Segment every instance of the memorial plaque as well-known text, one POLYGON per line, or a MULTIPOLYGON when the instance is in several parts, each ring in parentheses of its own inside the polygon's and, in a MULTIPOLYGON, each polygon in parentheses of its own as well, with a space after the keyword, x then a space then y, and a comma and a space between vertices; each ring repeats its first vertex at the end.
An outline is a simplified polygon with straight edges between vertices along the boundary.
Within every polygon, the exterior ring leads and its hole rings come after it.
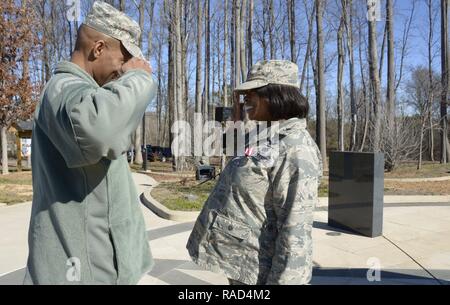
POLYGON ((384 179, 384 153, 339 152, 335 151, 330 153, 329 166, 329 194, 328 225, 334 227, 352 231, 370 237, 376 237, 382 235, 383 213, 384 179))

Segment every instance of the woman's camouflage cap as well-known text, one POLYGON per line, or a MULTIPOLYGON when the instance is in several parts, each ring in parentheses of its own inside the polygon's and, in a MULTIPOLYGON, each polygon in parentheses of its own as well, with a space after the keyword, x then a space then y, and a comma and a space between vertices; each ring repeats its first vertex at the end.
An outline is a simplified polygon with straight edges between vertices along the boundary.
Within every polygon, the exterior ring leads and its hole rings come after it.
POLYGON ((266 61, 261 61, 252 66, 248 73, 246 82, 239 85, 234 89, 237 92, 242 92, 263 87, 270 84, 274 84, 292 86, 299 88, 298 67, 295 63, 287 60, 268 60, 266 61))

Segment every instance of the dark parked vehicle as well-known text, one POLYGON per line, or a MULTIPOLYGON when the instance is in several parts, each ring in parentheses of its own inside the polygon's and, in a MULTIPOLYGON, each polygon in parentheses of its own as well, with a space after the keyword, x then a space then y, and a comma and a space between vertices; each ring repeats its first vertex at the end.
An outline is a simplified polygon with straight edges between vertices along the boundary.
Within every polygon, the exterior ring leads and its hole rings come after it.
MULTIPOLYGON (((141 147, 141 152, 144 159, 145 152, 147 156, 147 160, 151 162, 158 161, 162 161, 163 157, 168 158, 172 157, 172 155, 171 148, 166 148, 158 146, 146 145, 146 149, 145 150, 143 144, 141 147)), ((131 160, 131 155, 135 153, 134 149, 131 149, 127 151, 127 159, 129 163, 131 160)))
POLYGON ((163 148, 162 155, 167 158, 171 158, 172 156, 172 152, 170 147, 168 148, 163 148))
POLYGON ((134 149, 131 149, 127 151, 127 161, 130 162, 132 157, 133 154, 134 156, 135 151, 134 153, 134 149))
POLYGON ((144 147, 142 144, 142 150, 143 158, 146 152, 147 160, 151 162, 155 161, 153 149, 151 145, 146 145, 146 149, 144 151, 144 147))

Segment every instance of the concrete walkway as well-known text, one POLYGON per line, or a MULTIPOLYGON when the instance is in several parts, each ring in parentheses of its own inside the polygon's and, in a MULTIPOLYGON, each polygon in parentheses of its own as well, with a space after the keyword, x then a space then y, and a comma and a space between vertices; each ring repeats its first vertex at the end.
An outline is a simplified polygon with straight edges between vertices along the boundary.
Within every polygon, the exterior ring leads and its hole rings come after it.
MULTIPOLYGON (((450 284, 450 202, 407 203, 387 204, 384 210, 384 237, 368 238, 332 228, 327 225, 327 211, 319 209, 314 213, 315 220, 313 232, 314 246, 314 268, 312 284, 424 284, 429 285, 450 284), (377 272, 368 268, 381 266, 381 277, 377 278, 377 272), (380 279, 380 281, 369 282, 367 276, 369 272, 369 279, 380 279)), ((186 243, 194 222, 178 222, 162 219, 143 206, 142 207, 147 226, 149 241, 156 264, 152 271, 143 277, 139 284, 227 284, 226 277, 203 270, 192 263, 185 248, 186 243)), ((20 284, 23 277, 27 254, 27 233, 31 203, 27 203, 8 207, 0 207, 0 284, 20 284)), ((143 192, 156 183, 153 179, 141 174, 133 174, 140 192, 143 192)))

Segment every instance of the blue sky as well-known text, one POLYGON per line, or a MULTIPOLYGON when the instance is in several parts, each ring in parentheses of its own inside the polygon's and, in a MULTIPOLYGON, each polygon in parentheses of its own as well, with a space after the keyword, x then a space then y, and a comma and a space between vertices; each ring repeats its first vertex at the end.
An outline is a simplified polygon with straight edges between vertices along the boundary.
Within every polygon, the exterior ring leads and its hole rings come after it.
MULTIPOLYGON (((411 68, 421 65, 427 66, 427 48, 426 41, 428 33, 428 13, 425 0, 415 0, 415 10, 408 43, 407 53, 404 61, 403 72, 403 84, 409 77, 411 68)), ((397 68, 400 63, 400 50, 405 22, 409 16, 413 5, 413 0, 394 0, 394 33, 396 45, 395 54, 397 68)), ((298 47, 300 50, 300 56, 298 62, 300 69, 303 61, 307 30, 307 23, 303 5, 303 1, 298 0, 297 5, 298 14, 297 19, 298 47)), ((338 20, 340 0, 326 0, 327 10, 330 16, 324 20, 325 24, 325 28, 335 27, 338 20)), ((435 56, 433 65, 436 72, 440 73, 440 56, 439 52, 440 40, 440 14, 437 14, 435 20, 435 37, 436 45, 434 46, 435 56)), ((333 100, 336 93, 336 73, 337 63, 335 60, 326 74, 326 88, 333 100)), ((385 23, 385 0, 380 0, 381 18, 377 25, 378 31, 380 38, 378 44, 380 49, 382 35, 385 23)), ((326 38, 326 54, 333 54, 336 50, 336 31, 332 30, 330 36, 326 38)), ((138 20, 137 11, 135 7, 135 3, 139 3, 139 0, 128 0, 126 6, 127 13, 132 15, 135 20, 138 20)), ((193 51, 189 58, 191 77, 191 85, 195 80, 195 68, 196 64, 195 59, 195 54, 193 51)), ((222 0, 212 0, 212 12, 221 13, 222 0)), ((354 37, 355 41, 355 72, 359 80, 359 65, 356 37, 354 37)), ((261 59, 262 52, 257 42, 254 41, 254 61, 261 59)), ((83 17, 93 0, 80 0, 83 14, 83 17)), ((385 56, 385 61, 383 64, 383 71, 382 86, 385 87, 387 65, 385 56)), ((356 6, 365 7, 365 0, 352 0, 356 6)), ((345 67, 344 81, 348 86, 348 67, 345 67)), ((261 0, 255 0, 255 10, 261 9, 261 0)), ((144 32, 144 54, 146 54, 147 44, 146 40, 147 34, 144 32)), ((440 9, 439 4, 440 0, 433 0, 436 10, 440 9)), ((156 6, 155 13, 155 19, 158 23, 159 14, 159 10, 156 6)), ((362 35, 367 42, 367 31, 364 29, 362 35)), ((196 86, 190 85, 191 96, 196 86)), ((289 51, 286 46, 285 56, 287 59, 289 51)), ((151 59, 153 65, 156 69, 156 63, 154 58, 151 59)), ((167 49, 165 46, 162 54, 166 54, 167 49)), ((275 3, 281 3, 282 0, 275 0, 275 3)), ((314 109, 314 98, 312 101, 312 109, 314 109)), ((401 95, 401 86, 397 95, 401 95)), ((314 97, 314 89, 310 92, 314 97)), ((148 25, 148 16, 146 16, 146 22, 148 25)), ((163 61, 167 61, 166 55, 163 61)), ((309 6, 313 1, 308 2, 309 6)), ((363 21, 366 27, 366 20, 363 21)), ((191 47, 196 47, 192 43, 191 47)), ((192 0, 194 4, 197 1, 192 0)), ((277 57, 281 57, 280 53, 277 57)))

